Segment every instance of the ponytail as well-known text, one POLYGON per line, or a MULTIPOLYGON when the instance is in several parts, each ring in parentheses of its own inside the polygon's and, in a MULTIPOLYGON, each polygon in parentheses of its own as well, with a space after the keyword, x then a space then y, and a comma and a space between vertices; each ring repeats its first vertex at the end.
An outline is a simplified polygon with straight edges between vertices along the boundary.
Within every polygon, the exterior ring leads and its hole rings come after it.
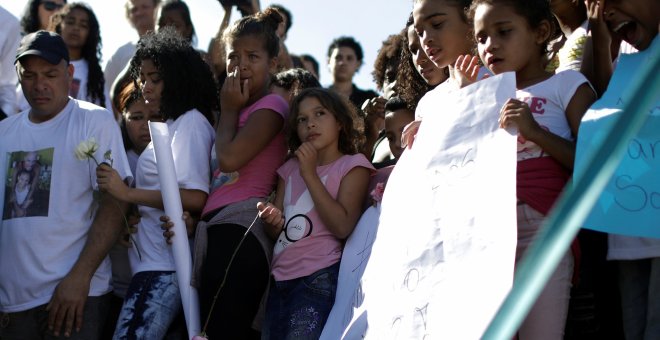
POLYGON ((230 44, 242 37, 250 35, 258 36, 263 39, 265 48, 270 58, 278 57, 280 41, 276 34, 279 24, 283 22, 283 17, 274 9, 268 8, 263 11, 256 13, 252 15, 243 17, 225 30, 221 38, 225 44, 230 44))

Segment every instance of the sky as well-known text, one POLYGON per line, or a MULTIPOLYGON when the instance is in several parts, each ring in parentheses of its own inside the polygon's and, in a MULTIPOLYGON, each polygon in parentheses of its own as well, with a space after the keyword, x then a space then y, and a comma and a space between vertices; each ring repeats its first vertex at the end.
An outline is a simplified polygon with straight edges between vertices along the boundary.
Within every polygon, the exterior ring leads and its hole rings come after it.
MULTIPOLYGON (((364 53, 364 64, 354 78, 354 83, 361 88, 375 89, 372 74, 374 61, 383 41, 391 34, 397 34, 404 27, 412 7, 412 0, 389 0, 383 1, 361 0, 282 0, 277 1, 261 0, 262 9, 273 3, 281 4, 292 13, 293 19, 286 43, 291 54, 312 54, 320 63, 320 81, 325 86, 329 85, 331 78, 327 66, 327 47, 334 38, 344 35, 353 36, 362 46, 364 53)), ((103 54, 102 67, 118 47, 132 39, 137 39, 137 35, 125 18, 123 5, 125 0, 87 0, 100 22, 103 45, 103 54)), ((198 38, 197 48, 206 50, 211 37, 216 33, 224 13, 218 0, 185 0, 189 7, 198 38)), ((19 0, 0 0, 0 5, 20 19, 27 1, 19 0)), ((239 19, 241 15, 234 10, 231 21, 239 19)))

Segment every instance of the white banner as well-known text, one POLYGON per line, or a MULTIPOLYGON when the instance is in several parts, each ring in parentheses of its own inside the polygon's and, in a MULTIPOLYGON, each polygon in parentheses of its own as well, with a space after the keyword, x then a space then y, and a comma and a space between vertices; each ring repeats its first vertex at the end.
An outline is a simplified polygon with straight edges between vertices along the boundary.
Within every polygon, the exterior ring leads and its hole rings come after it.
POLYGON ((174 257, 178 283, 188 332, 190 339, 201 332, 200 324, 199 305, 197 290, 190 285, 192 272, 192 258, 185 224, 182 218, 183 211, 171 147, 171 137, 166 123, 148 122, 155 153, 165 214, 169 216, 174 225, 173 230, 175 234, 172 239, 172 249, 174 257))
POLYGON ((386 188, 379 219, 376 208, 367 211, 346 244, 340 270, 336 302, 321 339, 360 339, 479 339, 510 289, 513 279, 516 238, 516 135, 498 127, 499 112, 505 101, 515 96, 515 75, 510 73, 486 79, 448 95, 435 92, 428 93, 418 107, 424 118, 413 148, 405 151, 390 177, 386 188))

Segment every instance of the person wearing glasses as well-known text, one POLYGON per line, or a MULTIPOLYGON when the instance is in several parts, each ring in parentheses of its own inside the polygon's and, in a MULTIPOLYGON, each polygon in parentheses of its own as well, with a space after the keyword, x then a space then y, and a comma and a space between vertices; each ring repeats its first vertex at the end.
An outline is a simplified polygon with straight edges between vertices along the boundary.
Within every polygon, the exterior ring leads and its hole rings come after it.
POLYGON ((21 21, 22 34, 25 35, 41 30, 45 30, 49 27, 50 18, 53 14, 64 6, 68 2, 65 0, 29 0, 27 4, 23 15, 21 21))

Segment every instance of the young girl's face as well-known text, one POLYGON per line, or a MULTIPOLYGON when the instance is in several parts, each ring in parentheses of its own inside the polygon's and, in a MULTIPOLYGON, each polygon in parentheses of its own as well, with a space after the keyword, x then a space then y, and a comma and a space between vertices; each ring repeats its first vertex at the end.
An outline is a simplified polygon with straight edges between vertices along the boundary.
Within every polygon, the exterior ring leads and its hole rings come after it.
POLYGON ((474 18, 474 31, 480 57, 483 63, 495 74, 514 70, 519 75, 526 75, 532 68, 535 72, 540 66, 542 70, 542 62, 541 45, 545 40, 546 35, 542 23, 535 31, 530 27, 526 18, 518 14, 509 6, 494 6, 486 4, 482 4, 476 7, 474 18))
POLYGON ((138 155, 141 154, 150 142, 151 138, 149 131, 148 124, 149 121, 156 122, 162 122, 163 118, 156 105, 141 100, 137 100, 130 105, 129 105, 124 115, 126 131, 129 139, 133 143, 135 150, 134 150, 138 155))
POLYGON ((314 146, 316 150, 321 150, 331 148, 338 149, 339 134, 341 130, 341 126, 333 114, 323 106, 317 98, 311 96, 304 99, 300 102, 299 109, 296 116, 297 132, 299 138, 302 143, 309 142, 314 146))
POLYGON ((89 16, 87 12, 81 9, 73 9, 66 16, 61 24, 61 35, 68 48, 82 49, 86 42, 89 34, 89 16))
POLYGON ((226 44, 227 60, 227 73, 233 72, 237 66, 240 74, 241 85, 247 80, 250 96, 261 95, 267 87, 269 80, 271 71, 275 68, 277 61, 276 57, 270 57, 265 47, 264 38, 254 35, 247 35, 234 40, 231 44, 226 44))
POLYGON ((146 102, 154 104, 159 103, 161 98, 164 87, 164 82, 161 74, 151 59, 143 59, 140 68, 140 76, 139 81, 143 96, 146 102))
POLYGON ((428 57, 437 67, 441 69, 455 62, 458 56, 470 53, 472 46, 472 42, 469 38, 470 26, 464 19, 459 8, 450 4, 446 1, 430 0, 421 0, 415 4, 413 11, 414 23, 414 28, 421 41, 421 45, 428 57))
POLYGON ((18 176, 16 186, 19 189, 23 189, 29 185, 30 175, 27 173, 23 172, 18 176))
POLYGON ((433 86, 437 85, 446 80, 445 72, 429 60, 427 55, 421 47, 419 38, 413 26, 408 27, 408 48, 412 56, 412 60, 418 73, 420 74, 427 84, 433 86))
POLYGON ((621 38, 639 50, 646 50, 658 33, 658 26, 660 18, 660 1, 656 0, 609 0, 605 2, 604 17, 610 29, 621 38))

